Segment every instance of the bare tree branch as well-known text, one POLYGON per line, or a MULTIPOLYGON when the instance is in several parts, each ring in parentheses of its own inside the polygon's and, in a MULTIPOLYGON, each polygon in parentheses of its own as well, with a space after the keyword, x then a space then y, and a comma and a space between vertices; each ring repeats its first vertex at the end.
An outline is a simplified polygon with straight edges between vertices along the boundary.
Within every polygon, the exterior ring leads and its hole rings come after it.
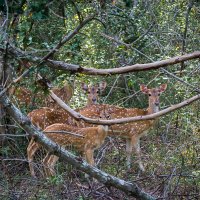
MULTIPOLYGON (((70 71, 73 73, 80 73, 90 75, 108 75, 121 74, 139 71, 154 70, 163 67, 165 67, 186 61, 194 59, 200 58, 200 51, 196 51, 194 52, 189 54, 181 55, 183 56, 178 56, 164 60, 143 64, 138 64, 110 69, 101 69, 89 68, 83 67, 79 65, 66 63, 67 62, 53 60, 49 59, 42 61, 48 66, 54 69, 62 70, 66 71, 70 71)), ((41 62, 42 57, 33 56, 27 52, 25 52, 10 45, 8 49, 8 52, 13 55, 18 57, 22 57, 27 60, 31 62, 41 62)), ((0 47, 0 51, 3 51, 5 49, 1 48, 0 47)))
MULTIPOLYGON (((173 105, 170 107, 160 111, 153 114, 141 116, 132 117, 119 119, 109 120, 104 120, 94 119, 88 118, 73 110, 51 91, 49 92, 52 94, 50 94, 53 99, 64 109, 72 116, 76 119, 79 120, 83 120, 86 122, 94 124, 104 124, 108 125, 119 124, 125 123, 138 121, 151 120, 156 118, 167 114, 173 111, 177 110, 186 106, 200 99, 200 94, 199 94, 188 99, 178 104, 173 105)), ((101 108, 104 108, 106 104, 98 105, 103 107, 101 108)), ((0 95, 1 97, 1 93, 0 95)), ((96 106, 95 104, 94 106, 96 106)))
MULTIPOLYGON (((101 35, 110 40, 113 40, 118 43, 121 44, 125 45, 126 47, 134 50, 138 53, 144 56, 150 60, 151 62, 155 62, 152 59, 141 52, 137 50, 138 49, 132 47, 131 44, 128 44, 116 39, 116 38, 111 37, 103 33, 101 35)), ((165 69, 162 67, 161 66, 160 70, 174 78, 190 87, 194 89, 194 90, 199 92, 200 90, 198 89, 194 86, 188 83, 177 76, 169 72, 165 69)), ((193 4, 193 2, 190 2, 190 4, 189 2, 190 10, 193 4)), ((181 67, 182 66, 184 65, 184 61, 182 61, 181 63, 181 67)), ((181 55, 183 55, 185 53, 183 50, 181 55)), ((188 17, 187 15, 187 20, 186 20, 188 23, 188 17)), ((184 34, 185 36, 186 38, 186 33, 184 34)), ((182 72, 182 67, 181 68, 180 72, 181 70, 182 72)), ((185 39, 182 40, 185 41, 185 39)), ((187 31, 187 28, 186 29, 187 31)))
POLYGON ((96 168, 91 166, 81 158, 76 156, 72 154, 49 139, 44 134, 31 124, 30 120, 25 116, 12 104, 5 94, 4 95, 0 97, 0 102, 4 107, 6 111, 19 125, 21 127, 28 133, 33 136, 36 137, 41 144, 63 160, 67 161, 68 162, 72 165, 86 173, 95 178, 107 186, 112 186, 121 190, 125 192, 127 195, 132 196, 139 199, 148 200, 155 200, 155 198, 141 190, 135 183, 131 182, 127 182, 123 180, 110 175, 96 168))

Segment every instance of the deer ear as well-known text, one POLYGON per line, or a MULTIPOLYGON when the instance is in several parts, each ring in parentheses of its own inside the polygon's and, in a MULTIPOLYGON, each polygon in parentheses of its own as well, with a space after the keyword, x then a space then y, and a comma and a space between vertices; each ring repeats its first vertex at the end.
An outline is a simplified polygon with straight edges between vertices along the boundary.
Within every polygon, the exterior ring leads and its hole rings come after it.
POLYGON ((81 88, 85 91, 87 92, 88 90, 88 85, 86 83, 82 82, 81 84, 81 88))
POLYGON ((167 88, 167 84, 162 84, 161 86, 160 84, 159 91, 160 93, 164 92, 167 88))
POLYGON ((148 89, 146 85, 142 84, 140 85, 140 89, 144 94, 148 94, 149 89, 148 89))
POLYGON ((106 90, 105 89, 107 85, 108 84, 104 81, 103 81, 99 83, 99 87, 100 91, 106 90))

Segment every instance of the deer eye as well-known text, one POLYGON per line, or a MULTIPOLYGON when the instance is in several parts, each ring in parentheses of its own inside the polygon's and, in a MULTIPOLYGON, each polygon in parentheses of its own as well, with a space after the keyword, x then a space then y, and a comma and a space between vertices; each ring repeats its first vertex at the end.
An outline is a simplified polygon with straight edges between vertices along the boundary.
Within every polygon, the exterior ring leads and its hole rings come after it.
POLYGON ((151 94, 147 94, 150 96, 151 96, 151 94))

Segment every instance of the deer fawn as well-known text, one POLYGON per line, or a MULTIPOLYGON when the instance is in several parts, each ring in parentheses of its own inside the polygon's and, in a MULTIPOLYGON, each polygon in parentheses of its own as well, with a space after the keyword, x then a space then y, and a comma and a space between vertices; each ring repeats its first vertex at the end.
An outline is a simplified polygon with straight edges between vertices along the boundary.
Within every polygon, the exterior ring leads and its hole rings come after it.
MULTIPOLYGON (((28 116, 33 124, 43 130, 44 129, 48 126, 49 126, 56 123, 64 123, 72 125, 77 125, 73 123, 74 121, 72 117, 63 109, 56 109, 44 107, 42 108, 41 108, 34 110, 28 114, 28 116)), ((93 86, 89 86, 84 83, 82 83, 82 89, 88 92, 88 102, 87 106, 97 103, 99 91, 103 91, 104 90, 106 86, 106 82, 100 82, 98 86, 92 85, 93 86)), ((29 150, 32 149, 33 141, 34 143, 34 138, 31 138, 31 140, 27 148, 27 151, 31 151, 29 150)), ((79 110, 78 108, 77 111, 79 110)))
MULTIPOLYGON (((79 111, 79 113, 87 117, 96 118, 98 117, 98 110, 103 108, 106 107, 110 110, 112 119, 124 118, 128 117, 148 115, 148 114, 152 114, 159 111, 159 98, 160 94, 166 90, 167 86, 166 84, 162 84, 160 87, 156 88, 148 89, 147 86, 143 85, 140 86, 140 90, 145 94, 149 95, 149 105, 147 109, 129 108, 124 108, 111 105, 93 105, 87 108, 87 107, 84 108, 79 111)), ((134 148, 136 155, 138 159, 139 167, 142 171, 144 171, 144 167, 141 160, 140 139, 140 138, 148 132, 150 128, 152 128, 154 124, 155 120, 147 120, 145 121, 140 121, 121 124, 112 125, 110 129, 108 134, 111 136, 119 136, 125 138, 126 138, 126 142, 127 162, 128 168, 130 168, 130 165, 132 150, 134 148)), ((87 123, 84 123, 84 126, 92 126, 87 123)), ((83 125, 80 122, 79 125, 83 125)))
MULTIPOLYGON (((72 125, 72 119, 68 113, 64 109, 50 108, 45 107, 37 109, 36 109, 27 114, 33 124, 38 127, 42 129, 43 129, 52 124, 57 123, 68 123, 72 125)), ((99 91, 103 91, 104 90, 106 86, 106 82, 102 82, 98 84, 100 85, 98 86, 94 86, 96 85, 89 86, 84 83, 82 83, 82 89, 88 92, 88 104, 85 106, 89 106, 93 104, 96 104, 99 97, 98 98, 99 91)), ((77 112, 80 109, 76 109, 77 112)), ((60 96, 62 95, 61 93, 60 96)))
MULTIPOLYGON (((69 102, 73 95, 74 90, 73 89, 70 85, 69 87, 69 84, 65 84, 64 86, 60 88, 58 87, 54 87, 52 90, 61 100, 67 103, 68 102, 69 102)), ((60 109, 60 106, 50 97, 52 96, 48 96, 46 99, 46 106, 56 109, 60 109)))
MULTIPOLYGON (((108 126, 106 125, 100 125, 96 127, 77 128, 66 124, 57 123, 49 126, 44 130, 46 136, 48 137, 58 144, 63 147, 68 147, 72 146, 76 148, 79 152, 82 152, 86 160, 90 165, 94 165, 94 161, 93 154, 95 149, 97 149, 103 144, 108 132, 108 126), (55 133, 58 131, 64 131, 76 133, 84 137, 81 138, 71 135, 67 134, 55 133), (52 132, 50 133, 47 132, 52 132)), ((43 161, 45 168, 45 173, 48 177, 55 174, 54 167, 58 159, 58 157, 54 155, 53 155, 48 152, 46 156, 43 160, 43 161)), ((32 176, 35 176, 35 174, 32 161, 35 153, 41 146, 42 145, 35 141, 31 144, 31 148, 28 148, 27 151, 28 158, 30 170, 32 176)), ((99 118, 108 119, 109 117, 109 110, 107 109, 102 108, 102 110, 98 110, 98 114, 99 118)))
MULTIPOLYGON (((33 99, 41 100, 40 105, 40 107, 45 105, 51 108, 60 108, 54 100, 49 96, 45 97, 45 95, 41 92, 35 94, 34 95, 32 91, 24 87, 20 87, 18 88, 12 87, 9 91, 9 95, 11 96, 15 95, 16 99, 20 106, 30 106, 32 103, 33 99)), ((52 90, 55 94, 65 102, 68 102, 71 98, 73 94, 73 89, 67 84, 64 85, 64 86, 60 88, 54 87, 52 90)))
POLYGON ((32 96, 32 92, 28 89, 27 89, 24 87, 14 88, 16 87, 11 87, 8 92, 9 96, 13 97, 14 94, 15 98, 15 99, 20 106, 24 106, 28 107, 26 106, 30 105, 32 96))

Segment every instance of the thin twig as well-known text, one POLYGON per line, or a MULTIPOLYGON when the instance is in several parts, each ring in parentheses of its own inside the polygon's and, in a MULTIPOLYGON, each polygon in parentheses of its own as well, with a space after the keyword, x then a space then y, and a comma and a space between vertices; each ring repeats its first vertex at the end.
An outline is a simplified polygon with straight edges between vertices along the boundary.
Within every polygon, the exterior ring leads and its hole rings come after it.
POLYGON ((180 82, 185 84, 186 85, 194 89, 192 90, 199 93, 200 93, 200 89, 195 86, 191 85, 193 84, 188 83, 177 76, 169 72, 163 68, 161 68, 161 72, 162 71, 167 74, 174 78, 180 82))
POLYGON ((6 136, 9 137, 26 137, 30 135, 28 134, 16 135, 14 134, 0 134, 0 137, 6 136))
POLYGON ((69 134, 73 136, 84 138, 84 136, 82 135, 71 132, 65 131, 44 131, 44 133, 51 133, 64 134, 69 134))

